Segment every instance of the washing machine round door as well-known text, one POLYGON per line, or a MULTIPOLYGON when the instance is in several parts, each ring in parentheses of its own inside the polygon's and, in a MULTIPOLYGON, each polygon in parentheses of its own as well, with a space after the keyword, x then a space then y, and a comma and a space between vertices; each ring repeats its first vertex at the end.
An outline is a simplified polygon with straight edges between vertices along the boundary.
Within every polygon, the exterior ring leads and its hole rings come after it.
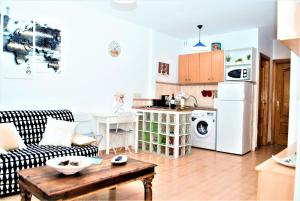
POLYGON ((196 135, 197 136, 203 138, 208 136, 210 132, 210 127, 209 123, 211 123, 206 119, 198 118, 200 119, 197 119, 194 123, 194 132, 196 135))

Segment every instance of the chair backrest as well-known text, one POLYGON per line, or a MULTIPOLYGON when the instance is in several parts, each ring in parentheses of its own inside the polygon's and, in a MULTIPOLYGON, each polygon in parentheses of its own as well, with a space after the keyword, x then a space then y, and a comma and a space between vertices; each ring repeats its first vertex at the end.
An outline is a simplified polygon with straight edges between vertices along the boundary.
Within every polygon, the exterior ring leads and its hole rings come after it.
POLYGON ((119 113, 117 117, 115 118, 117 118, 117 122, 116 131, 117 132, 120 127, 121 124, 127 124, 126 128, 127 126, 128 128, 128 124, 131 124, 132 127, 135 122, 136 116, 136 114, 135 113, 129 112, 121 112, 123 113, 119 113))
POLYGON ((0 123, 7 123, 12 122, 15 126, 21 137, 26 145, 33 144, 38 144, 42 138, 45 128, 47 121, 47 115, 55 119, 73 122, 74 120, 72 112, 68 110, 19 110, 17 111, 0 111, 0 123))

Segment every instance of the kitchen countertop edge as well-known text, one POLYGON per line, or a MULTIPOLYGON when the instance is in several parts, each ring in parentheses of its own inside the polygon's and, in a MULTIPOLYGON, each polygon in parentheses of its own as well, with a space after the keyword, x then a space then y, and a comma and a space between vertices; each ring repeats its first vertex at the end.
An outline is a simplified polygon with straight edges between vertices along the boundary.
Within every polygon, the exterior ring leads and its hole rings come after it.
POLYGON ((133 110, 141 110, 158 111, 175 112, 191 112, 195 110, 200 110, 213 111, 217 111, 217 108, 209 107, 188 107, 184 109, 175 109, 163 108, 159 108, 143 107, 132 107, 133 110))

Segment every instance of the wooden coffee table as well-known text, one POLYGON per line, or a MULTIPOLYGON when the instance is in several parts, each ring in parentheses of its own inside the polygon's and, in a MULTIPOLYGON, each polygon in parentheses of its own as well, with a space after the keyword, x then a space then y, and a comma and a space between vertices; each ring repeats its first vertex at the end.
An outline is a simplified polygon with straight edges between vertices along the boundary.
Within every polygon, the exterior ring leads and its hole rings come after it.
POLYGON ((145 162, 129 158, 126 165, 118 166, 112 166, 109 159, 104 160, 100 165, 93 165, 86 169, 76 174, 67 176, 57 172, 56 170, 50 167, 46 166, 22 170, 18 172, 19 176, 19 182, 21 193, 21 200, 24 201, 31 200, 31 196, 33 195, 41 200, 59 200, 70 199, 100 190, 101 189, 113 189, 118 185, 138 180, 142 181, 144 185, 144 200, 152 200, 152 183, 155 173, 155 164, 145 162))

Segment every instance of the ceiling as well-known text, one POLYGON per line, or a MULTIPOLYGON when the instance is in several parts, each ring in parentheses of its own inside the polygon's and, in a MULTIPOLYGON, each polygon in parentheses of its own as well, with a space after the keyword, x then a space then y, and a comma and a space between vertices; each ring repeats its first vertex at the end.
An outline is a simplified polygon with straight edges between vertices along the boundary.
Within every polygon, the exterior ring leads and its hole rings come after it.
POLYGON ((218 34, 257 27, 268 26, 275 26, 276 16, 276 0, 137 0, 137 4, 136 8, 131 10, 117 9, 111 4, 109 0, 102 0, 98 9, 101 11, 144 26, 152 28, 157 31, 162 32, 180 39, 194 38, 198 36, 197 25, 202 23, 204 26, 201 32, 202 35, 207 35, 218 34))

